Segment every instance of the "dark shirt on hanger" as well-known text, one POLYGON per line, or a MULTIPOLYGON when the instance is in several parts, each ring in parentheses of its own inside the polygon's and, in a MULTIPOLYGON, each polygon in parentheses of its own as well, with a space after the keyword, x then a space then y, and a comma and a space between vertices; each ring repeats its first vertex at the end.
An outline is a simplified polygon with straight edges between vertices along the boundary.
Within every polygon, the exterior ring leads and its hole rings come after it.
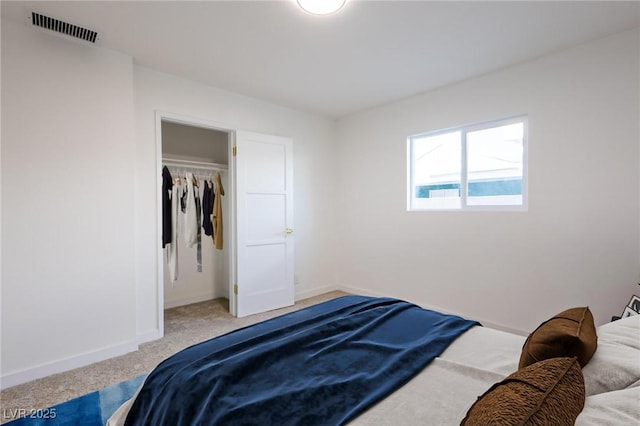
POLYGON ((210 187, 207 181, 205 179, 204 184, 202 203, 202 211, 203 215, 202 222, 202 226, 206 235, 211 236, 213 232, 213 226, 211 221, 211 217, 213 210, 213 203, 212 199, 213 193, 213 187, 210 187))
POLYGON ((173 185, 173 179, 167 167, 165 165, 162 170, 162 176, 163 180, 162 187, 162 207, 163 221, 162 244, 163 248, 171 242, 172 230, 172 224, 171 201, 170 195, 173 185))

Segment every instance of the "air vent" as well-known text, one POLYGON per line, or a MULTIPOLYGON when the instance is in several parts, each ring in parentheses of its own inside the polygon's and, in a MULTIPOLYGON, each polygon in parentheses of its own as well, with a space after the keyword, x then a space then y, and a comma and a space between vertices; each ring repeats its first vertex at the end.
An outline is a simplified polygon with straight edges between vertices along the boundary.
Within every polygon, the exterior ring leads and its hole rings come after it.
POLYGON ((31 17, 32 24, 39 27, 59 33, 82 40, 92 43, 95 43, 97 38, 98 32, 72 24, 53 18, 34 12, 32 12, 31 17))

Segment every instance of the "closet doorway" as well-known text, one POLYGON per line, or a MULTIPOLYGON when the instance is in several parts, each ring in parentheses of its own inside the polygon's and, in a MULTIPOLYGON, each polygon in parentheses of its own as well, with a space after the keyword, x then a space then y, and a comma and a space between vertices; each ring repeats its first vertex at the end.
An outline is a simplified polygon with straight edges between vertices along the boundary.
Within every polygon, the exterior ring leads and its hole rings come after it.
POLYGON ((219 297, 228 297, 230 313, 235 316, 244 316, 292 305, 295 299, 294 273, 293 174, 293 141, 289 138, 242 131, 218 124, 158 111, 156 115, 156 128, 157 170, 159 178, 158 216, 158 320, 160 337, 164 334, 164 309, 219 297), (165 165, 172 168, 182 180, 182 174, 191 173, 205 179, 220 172, 224 196, 219 198, 222 202, 223 232, 223 248, 215 248, 210 236, 201 235, 202 272, 198 272, 197 246, 183 249, 182 242, 178 241, 178 279, 172 283, 168 270, 167 253, 163 247, 162 182, 162 171, 165 165), (184 284, 189 290, 179 288, 182 273, 197 277, 184 284), (205 268, 211 268, 205 276, 205 268))
MULTIPOLYGON (((229 160, 230 132, 161 120, 162 142, 162 158, 163 172, 168 171, 177 194, 183 194, 174 224, 177 225, 174 247, 167 249, 163 258, 164 268, 163 279, 164 309, 185 305, 218 298, 228 298, 230 262, 229 242, 231 240, 227 221, 230 216, 228 198, 225 191, 229 186, 229 160), (187 200, 187 184, 197 195, 192 202, 192 209, 198 208, 192 215, 191 225, 197 227, 197 231, 190 232, 185 228, 189 221, 188 206, 184 206, 187 200), (222 215, 221 223, 222 233, 213 233, 215 218, 213 214, 214 204, 220 204, 222 215), (214 203, 215 197, 220 199, 214 203), (188 177, 192 181, 187 183, 188 177)), ((171 234, 163 228, 163 236, 171 238, 171 234)))

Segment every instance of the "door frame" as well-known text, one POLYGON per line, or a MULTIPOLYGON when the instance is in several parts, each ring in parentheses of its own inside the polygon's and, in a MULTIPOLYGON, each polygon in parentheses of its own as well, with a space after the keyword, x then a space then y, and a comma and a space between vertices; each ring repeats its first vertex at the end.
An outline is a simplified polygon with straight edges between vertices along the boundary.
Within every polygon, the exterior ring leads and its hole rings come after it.
MULTIPOLYGON (((228 156, 228 187, 225 192, 225 197, 228 196, 228 208, 229 216, 224 222, 230 226, 230 241, 226 242, 229 253, 229 282, 227 287, 229 295, 229 309, 231 314, 236 316, 236 301, 234 291, 234 284, 236 280, 236 251, 234 246, 236 238, 236 213, 235 209, 236 197, 235 166, 233 151, 235 144, 236 129, 227 125, 199 118, 164 111, 155 110, 156 160, 156 188, 160 188, 162 172, 162 121, 207 129, 225 132, 229 135, 227 148, 228 156)), ((162 338, 164 334, 164 263, 163 259, 164 251, 162 247, 162 199, 160 190, 156 190, 156 221, 157 227, 156 231, 157 265, 157 312, 158 338, 162 338)))

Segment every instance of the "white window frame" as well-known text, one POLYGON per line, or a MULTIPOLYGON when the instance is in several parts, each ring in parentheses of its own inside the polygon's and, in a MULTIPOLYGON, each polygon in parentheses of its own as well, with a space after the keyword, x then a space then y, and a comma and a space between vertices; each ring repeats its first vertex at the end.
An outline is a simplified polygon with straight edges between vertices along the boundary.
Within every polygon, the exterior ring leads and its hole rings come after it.
POLYGON ((411 135, 407 137, 407 211, 412 212, 471 211, 528 211, 528 115, 518 115, 505 118, 492 120, 434 131, 411 135), (468 181, 467 162, 467 146, 466 133, 503 126, 516 123, 523 123, 523 139, 522 204, 514 205, 503 205, 499 204, 485 205, 467 205, 468 194, 467 185, 468 181), (415 195, 413 166, 414 162, 413 139, 418 138, 454 132, 461 131, 461 165, 460 188, 460 208, 420 208, 414 206, 415 195))

